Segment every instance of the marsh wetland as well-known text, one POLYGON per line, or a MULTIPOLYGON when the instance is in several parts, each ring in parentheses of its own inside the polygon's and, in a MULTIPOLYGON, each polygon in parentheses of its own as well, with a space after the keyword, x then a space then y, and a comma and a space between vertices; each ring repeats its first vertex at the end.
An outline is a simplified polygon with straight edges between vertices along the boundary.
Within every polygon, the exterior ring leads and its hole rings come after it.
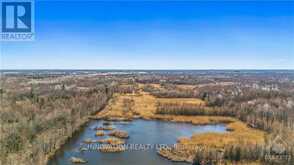
POLYGON ((45 165, 67 165, 75 163, 85 163, 90 165, 99 163, 104 164, 192 164, 197 165, 204 161, 214 165, 218 165, 222 163, 242 165, 280 164, 291 165, 294 161, 293 121, 294 95, 294 73, 290 71, 238 71, 135 71, 76 71, 33 71, 3 72, 1 90, 0 114, 1 134, 0 139, 1 147, 0 164, 13 165, 19 164, 24 165, 36 164, 45 165), (130 145, 135 148, 129 149, 130 145))
POLYGON ((136 164, 161 164, 165 165, 174 164, 188 164, 186 163, 172 163, 168 160, 161 157, 157 154, 156 146, 161 147, 169 145, 170 146, 174 145, 179 137, 189 137, 194 134, 198 134, 210 132, 223 133, 227 131, 225 125, 215 125, 197 126, 185 123, 175 123, 159 121, 149 121, 140 119, 129 122, 112 122, 113 127, 118 130, 123 130, 129 133, 129 137, 126 141, 126 144, 130 146, 133 145, 132 149, 116 153, 106 153, 95 150, 95 144, 97 148, 99 143, 93 143, 89 145, 84 143, 85 139, 99 140, 100 139, 108 138, 110 136, 95 136, 95 127, 102 126, 103 121, 90 121, 85 128, 71 139, 64 146, 49 163, 49 165, 68 165, 72 164, 70 160, 71 157, 78 157, 88 161, 87 164, 92 165, 99 163, 102 164, 123 165, 136 164), (84 151, 80 151, 83 146, 88 149, 84 151), (93 146, 93 148, 89 147, 86 146, 93 146), (135 144, 138 147, 134 147, 135 144))

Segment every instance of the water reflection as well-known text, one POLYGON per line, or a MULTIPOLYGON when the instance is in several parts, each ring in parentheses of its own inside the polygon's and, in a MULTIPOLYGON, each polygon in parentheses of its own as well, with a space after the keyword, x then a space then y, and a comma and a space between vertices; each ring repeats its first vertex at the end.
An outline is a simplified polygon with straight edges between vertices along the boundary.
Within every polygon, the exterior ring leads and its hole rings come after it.
MULTIPOLYGON (((103 153, 95 151, 87 151, 81 152, 80 149, 84 144, 83 141, 86 139, 93 139, 97 140, 104 139, 108 136, 96 137, 94 128, 97 127, 102 126, 103 121, 91 121, 80 133, 75 136, 65 145, 60 153, 56 154, 54 158, 49 163, 49 165, 70 165, 72 164, 69 160, 71 156, 79 157, 87 160, 89 165, 103 164, 104 165, 145 165, 156 164, 165 165, 176 164, 178 165, 187 163, 179 163, 171 162, 161 157, 156 154, 156 149, 154 148, 142 151, 143 150, 137 150, 128 151, 117 153, 103 153)), ((176 142, 177 138, 184 136, 189 137, 194 133, 217 132, 226 132, 226 126, 221 124, 217 125, 196 126, 191 124, 185 123, 175 123, 171 122, 155 121, 135 120, 135 121, 128 123, 113 122, 113 126, 117 129, 127 131, 130 137, 126 140, 126 144, 161 144, 172 145, 176 142)))

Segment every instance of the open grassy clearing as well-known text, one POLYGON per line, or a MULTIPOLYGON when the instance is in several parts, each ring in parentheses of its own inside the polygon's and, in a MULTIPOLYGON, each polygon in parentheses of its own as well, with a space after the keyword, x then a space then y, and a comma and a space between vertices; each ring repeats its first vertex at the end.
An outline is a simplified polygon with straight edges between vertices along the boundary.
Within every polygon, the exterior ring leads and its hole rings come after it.
POLYGON ((156 102, 173 102, 188 103, 198 105, 204 104, 204 101, 199 99, 185 98, 157 98, 145 92, 140 92, 140 94, 115 94, 105 109, 97 114, 98 117, 115 117, 131 119, 135 117, 140 117, 146 119, 155 119, 168 121, 179 122, 186 122, 191 123, 196 125, 211 124, 223 123, 228 124, 228 129, 234 130, 228 134, 237 133, 244 135, 247 134, 253 134, 258 135, 258 141, 264 136, 262 131, 258 131, 249 127, 244 123, 238 120, 231 117, 215 116, 189 116, 167 115, 163 115, 155 114, 156 110, 156 102), (125 104, 127 99, 131 103, 125 104))
POLYGON ((194 85, 177 85, 176 84, 177 88, 187 90, 187 89, 190 90, 194 89, 194 88, 198 86, 194 85))
POLYGON ((132 109, 125 109, 131 107, 126 107, 126 100, 130 101, 130 103, 132 99, 132 95, 126 94, 122 95, 118 94, 114 94, 113 98, 109 101, 109 103, 104 110, 101 111, 96 115, 100 118, 115 118, 122 119, 120 118, 130 119, 133 117, 133 113, 132 109))
POLYGON ((203 100, 191 98, 157 98, 149 94, 150 93, 140 91, 139 93, 133 94, 115 94, 109 105, 102 111, 97 114, 98 118, 112 119, 129 120, 136 118, 141 118, 151 120, 159 120, 177 122, 184 122, 197 125, 214 124, 225 123, 230 131, 226 133, 213 133, 195 134, 191 137, 179 137, 177 144, 178 145, 190 146, 182 150, 178 151, 175 149, 164 151, 161 155, 167 158, 175 160, 193 161, 191 159, 195 154, 193 146, 204 146, 210 148, 224 149, 226 145, 232 144, 249 145, 264 144, 266 133, 249 127, 244 123, 232 117, 214 116, 189 116, 156 114, 156 103, 160 102, 169 103, 174 103, 200 105, 205 105, 203 100), (128 99, 129 104, 125 104, 128 99))
POLYGON ((156 98, 156 101, 162 103, 174 103, 185 104, 189 104, 198 106, 205 105, 205 102, 202 100, 195 98, 156 98))

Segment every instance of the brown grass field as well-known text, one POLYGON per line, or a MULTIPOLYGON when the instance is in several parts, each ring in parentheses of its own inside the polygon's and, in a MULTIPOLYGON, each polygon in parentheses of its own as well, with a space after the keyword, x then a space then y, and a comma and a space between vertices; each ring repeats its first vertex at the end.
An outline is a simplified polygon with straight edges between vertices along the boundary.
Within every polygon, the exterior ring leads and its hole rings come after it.
POLYGON ((191 137, 191 142, 200 143, 204 143, 211 144, 217 146, 222 146, 228 143, 236 141, 242 141, 250 143, 262 143, 264 140, 265 132, 257 130, 249 127, 244 123, 236 119, 230 117, 212 116, 185 116, 165 115, 161 115, 155 114, 156 109, 155 105, 157 101, 164 102, 179 102, 197 104, 204 104, 203 100, 187 98, 157 98, 149 94, 144 92, 140 92, 140 94, 132 95, 134 94, 116 94, 105 109, 97 114, 97 116, 102 117, 109 117, 132 118, 138 116, 144 119, 152 119, 169 121, 178 122, 185 122, 197 125, 211 124, 224 123, 233 131, 223 134, 204 134, 191 137), (124 107, 123 102, 124 99, 128 99, 133 101, 134 103, 128 112, 124 107), (210 141, 208 137, 213 137, 210 141))
MULTIPOLYGON (((263 144, 265 140, 266 133, 262 131, 254 129, 249 127, 244 123, 236 119, 231 117, 213 116, 189 116, 167 115, 163 115, 155 114, 156 110, 156 102, 173 103, 186 103, 198 105, 205 105, 205 102, 199 99, 189 98, 157 98, 148 93, 144 92, 143 93, 141 89, 140 92, 135 94, 116 94, 105 109, 97 114, 97 118, 118 118, 122 120, 127 119, 129 120, 137 118, 142 118, 148 120, 159 120, 175 122, 184 122, 193 124, 197 125, 216 124, 222 123, 227 125, 227 127, 230 131, 223 133, 212 133, 194 134, 191 138, 185 137, 179 137, 177 144, 181 145, 190 146, 197 146, 202 145, 206 147, 210 147, 214 148, 223 149, 226 145, 231 144, 250 145, 263 144), (126 108, 124 102, 126 99, 131 101, 130 107, 126 108)), ((180 153, 186 153, 185 155, 191 156, 194 152, 188 148, 180 153)), ((167 153, 176 157, 177 152, 173 151, 173 153, 167 153)), ((256 163, 251 164, 258 164, 258 162, 254 162, 256 163)))

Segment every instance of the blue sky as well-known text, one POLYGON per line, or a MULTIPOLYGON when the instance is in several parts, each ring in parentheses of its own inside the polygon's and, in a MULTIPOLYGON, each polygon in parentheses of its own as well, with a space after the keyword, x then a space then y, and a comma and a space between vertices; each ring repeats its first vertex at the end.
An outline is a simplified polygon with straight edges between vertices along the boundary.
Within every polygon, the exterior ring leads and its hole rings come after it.
POLYGON ((119 1, 113 2, 89 1, 47 1, 43 0, 35 2, 35 25, 36 37, 34 42, 3 42, 1 49, 2 69, 294 69, 294 2, 258 2, 254 1, 246 2, 225 2, 219 1, 211 2, 197 1, 191 2, 151 1, 147 2, 137 1, 119 1))

